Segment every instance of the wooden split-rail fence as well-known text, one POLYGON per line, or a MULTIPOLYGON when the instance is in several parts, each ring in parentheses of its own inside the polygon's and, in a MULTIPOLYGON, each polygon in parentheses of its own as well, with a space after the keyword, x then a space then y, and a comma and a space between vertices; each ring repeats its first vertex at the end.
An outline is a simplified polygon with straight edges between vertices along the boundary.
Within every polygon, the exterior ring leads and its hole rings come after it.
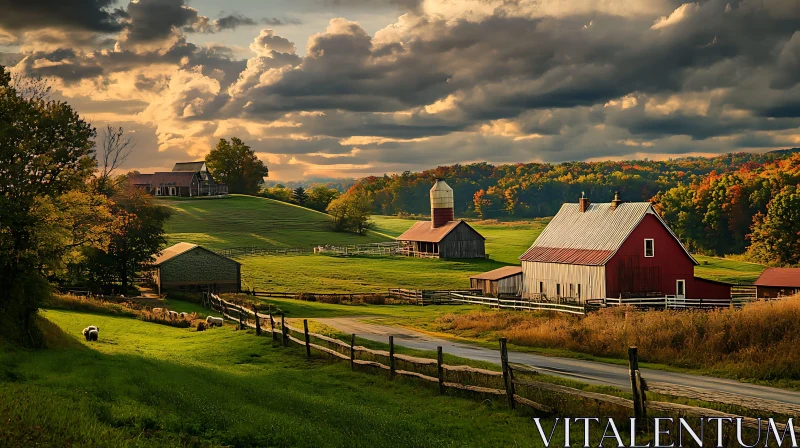
MULTIPOLYGON (((257 335, 267 334, 283 346, 295 344, 305 348, 305 355, 311 358, 313 350, 350 364, 352 370, 357 366, 374 368, 387 372, 390 378, 401 377, 415 378, 437 386, 441 395, 449 389, 502 397, 512 409, 521 404, 541 414, 564 414, 568 398, 584 403, 593 403, 610 405, 638 418, 646 418, 648 413, 694 417, 742 418, 742 426, 759 430, 761 422, 755 418, 741 416, 703 407, 693 406, 658 400, 661 396, 692 399, 715 404, 733 406, 759 412, 792 417, 800 416, 800 406, 766 399, 761 399, 735 394, 709 391, 699 388, 644 380, 638 366, 638 352, 635 346, 629 349, 629 365, 632 399, 577 389, 534 379, 542 372, 533 367, 509 362, 506 337, 500 339, 500 371, 461 365, 448 365, 443 362, 442 346, 437 347, 437 359, 424 358, 395 353, 394 336, 388 336, 389 350, 378 350, 356 345, 356 335, 352 334, 348 342, 308 331, 308 320, 303 320, 303 329, 297 328, 286 322, 285 315, 263 314, 252 304, 250 310, 242 305, 229 302, 211 293, 203 303, 243 329, 254 329, 257 335)), ((787 426, 776 422, 777 429, 784 431, 787 426)))

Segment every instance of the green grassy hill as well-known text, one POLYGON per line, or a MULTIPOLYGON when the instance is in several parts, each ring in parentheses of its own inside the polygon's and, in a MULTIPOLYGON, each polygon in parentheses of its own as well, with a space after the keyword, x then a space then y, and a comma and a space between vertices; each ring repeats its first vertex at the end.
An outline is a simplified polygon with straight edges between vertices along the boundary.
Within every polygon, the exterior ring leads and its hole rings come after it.
POLYGON ((307 360, 301 347, 283 348, 266 337, 256 337, 252 331, 237 331, 231 325, 202 332, 143 322, 137 319, 75 312, 50 310, 42 312, 50 349, 31 351, 0 345, 0 410, 0 446, 91 446, 95 447, 260 446, 334 447, 339 446, 537 446, 536 430, 524 413, 510 411, 503 405, 488 405, 473 397, 439 396, 437 390, 411 380, 389 380, 386 375, 354 371, 345 363, 330 363, 323 355, 307 360), (86 343, 79 334, 89 323, 101 328, 101 339, 95 343, 86 343))
POLYGON ((211 249, 219 249, 248 246, 284 248, 311 247, 324 244, 337 245, 362 244, 390 240, 386 236, 374 233, 363 236, 341 232, 335 232, 331 229, 329 216, 313 210, 274 200, 249 196, 235 195, 224 199, 160 199, 159 202, 170 206, 174 212, 166 227, 168 240, 172 243, 184 241, 202 245, 211 249))

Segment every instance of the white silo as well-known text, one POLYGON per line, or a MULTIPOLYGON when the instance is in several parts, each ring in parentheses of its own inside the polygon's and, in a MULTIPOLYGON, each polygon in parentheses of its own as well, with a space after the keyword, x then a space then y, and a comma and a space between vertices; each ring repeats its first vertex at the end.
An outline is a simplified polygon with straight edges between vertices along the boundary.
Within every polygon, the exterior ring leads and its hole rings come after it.
POLYGON ((432 227, 439 227, 454 219, 454 199, 453 190, 443 179, 438 178, 430 191, 431 211, 432 227))

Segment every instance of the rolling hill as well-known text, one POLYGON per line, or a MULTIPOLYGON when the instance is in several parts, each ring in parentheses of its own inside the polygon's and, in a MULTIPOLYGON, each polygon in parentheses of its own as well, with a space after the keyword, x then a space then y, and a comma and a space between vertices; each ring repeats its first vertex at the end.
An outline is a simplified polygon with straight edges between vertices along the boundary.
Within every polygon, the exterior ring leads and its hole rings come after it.
POLYGON ((239 195, 235 195, 225 199, 159 199, 160 203, 170 206, 174 212, 166 227, 169 243, 184 241, 202 245, 215 250, 228 248, 249 246, 283 248, 309 248, 319 245, 337 245, 364 244, 374 242, 389 241, 390 237, 374 232, 364 236, 341 232, 336 232, 331 229, 329 215, 306 208, 270 199, 239 195))

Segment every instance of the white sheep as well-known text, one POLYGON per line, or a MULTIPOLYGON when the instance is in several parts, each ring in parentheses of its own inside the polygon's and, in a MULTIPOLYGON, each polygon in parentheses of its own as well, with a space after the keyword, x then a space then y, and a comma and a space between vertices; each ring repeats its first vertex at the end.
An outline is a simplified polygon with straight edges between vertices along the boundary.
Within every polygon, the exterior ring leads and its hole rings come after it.
POLYGON ((83 334, 86 340, 89 341, 97 341, 99 336, 99 328, 95 326, 89 326, 83 330, 83 334))
POLYGON ((171 318, 177 318, 179 316, 178 312, 170 310, 168 311, 170 319, 171 318))
POLYGON ((224 322, 222 318, 210 316, 207 316, 206 323, 210 326, 219 326, 219 327, 223 326, 223 322, 224 322))
POLYGON ((180 318, 184 318, 189 315, 187 314, 189 313, 184 312, 180 312, 179 315, 180 318))

